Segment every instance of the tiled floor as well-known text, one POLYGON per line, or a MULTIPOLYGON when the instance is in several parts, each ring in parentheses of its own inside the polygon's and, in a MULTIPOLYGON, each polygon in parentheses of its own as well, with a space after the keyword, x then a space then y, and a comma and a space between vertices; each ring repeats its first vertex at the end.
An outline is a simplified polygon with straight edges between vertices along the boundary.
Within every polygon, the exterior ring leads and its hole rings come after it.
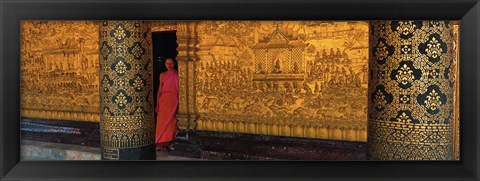
MULTIPOLYGON (((65 144, 34 141, 26 140, 22 140, 21 147, 21 160, 100 160, 100 148, 65 144)), ((157 160, 199 160, 201 159, 184 157, 172 156, 165 152, 157 152, 157 160)))
POLYGON ((155 153, 157 154, 157 160, 201 160, 203 159, 195 158, 183 157, 173 156, 169 155, 168 152, 159 152, 155 153))

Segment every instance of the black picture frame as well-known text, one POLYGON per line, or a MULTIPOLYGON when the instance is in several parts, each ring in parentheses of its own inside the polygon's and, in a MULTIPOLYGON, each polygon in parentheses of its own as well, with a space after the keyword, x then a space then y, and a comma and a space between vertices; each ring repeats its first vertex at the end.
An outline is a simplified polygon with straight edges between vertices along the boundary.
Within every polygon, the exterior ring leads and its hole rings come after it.
POLYGON ((166 0, 162 1, 142 0, 137 1, 129 0, 36 0, 0 0, 0 38, 1 42, 0 81, 0 133, 1 138, 0 155, 0 179, 5 180, 97 180, 101 179, 116 180, 144 180, 151 179, 182 180, 414 180, 479 180, 479 111, 480 99, 479 69, 479 43, 480 3, 476 0, 392 0, 388 1, 376 0, 258 0, 166 0), (460 87, 461 157, 460 161, 20 161, 20 20, 397 20, 399 19, 426 20, 460 20, 460 87))

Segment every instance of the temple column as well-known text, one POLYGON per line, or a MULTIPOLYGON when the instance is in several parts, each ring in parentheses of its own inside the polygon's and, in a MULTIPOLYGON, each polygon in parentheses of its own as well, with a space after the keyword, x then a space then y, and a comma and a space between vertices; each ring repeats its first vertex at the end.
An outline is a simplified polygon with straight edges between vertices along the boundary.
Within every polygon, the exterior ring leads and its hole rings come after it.
POLYGON ((154 145, 155 129, 153 100, 151 36, 149 27, 145 22, 139 21, 105 21, 100 24, 100 37, 99 41, 100 57, 100 95, 101 99, 100 108, 100 129, 102 153, 102 159, 109 160, 152 160, 156 159, 155 144, 154 145))
POLYGON ((186 130, 195 130, 197 125, 196 120, 198 116, 196 108, 196 94, 195 87, 196 70, 195 61, 198 59, 195 53, 196 51, 196 34, 195 29, 197 25, 197 22, 188 22, 182 22, 177 24, 177 35, 178 49, 177 47, 178 54, 177 59, 178 63, 179 81, 179 108, 177 116, 178 120, 177 126, 178 124, 179 129, 186 130))
POLYGON ((368 96, 369 100, 368 117, 367 158, 371 160, 449 160, 453 159, 453 114, 454 108, 453 95, 454 91, 453 60, 453 23, 446 21, 372 21, 370 31, 370 78, 368 96))

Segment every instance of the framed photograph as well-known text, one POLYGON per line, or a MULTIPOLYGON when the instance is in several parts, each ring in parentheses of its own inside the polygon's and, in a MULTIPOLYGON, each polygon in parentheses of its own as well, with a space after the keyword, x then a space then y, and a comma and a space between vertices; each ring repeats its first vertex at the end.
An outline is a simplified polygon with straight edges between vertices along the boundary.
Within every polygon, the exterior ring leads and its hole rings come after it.
POLYGON ((478 124, 479 44, 479 29, 480 7, 478 0, 400 1, 263 1, 73 1, 62 1, 2 1, 0 5, 2 45, 0 111, 1 118, 0 177, 5 180, 62 179, 80 180, 99 179, 146 179, 201 180, 211 179, 266 180, 399 180, 408 179, 479 180, 478 124), (81 145, 82 153, 54 153, 55 159, 43 158, 36 141, 81 145), (173 117, 163 117, 170 105, 173 117), (169 156, 161 155, 159 160, 158 151, 169 151, 169 156), (175 104, 161 102, 174 98, 175 104), (169 96, 176 86, 177 96, 169 96), (160 120, 179 121, 172 124, 160 120), (80 161, 56 161, 52 160, 84 160, 80 161))

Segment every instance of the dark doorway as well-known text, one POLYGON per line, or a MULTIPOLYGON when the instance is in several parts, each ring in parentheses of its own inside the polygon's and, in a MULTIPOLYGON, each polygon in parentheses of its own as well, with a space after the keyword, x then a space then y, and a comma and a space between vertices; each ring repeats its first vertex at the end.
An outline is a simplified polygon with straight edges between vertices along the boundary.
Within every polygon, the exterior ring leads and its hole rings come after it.
MULTIPOLYGON (((178 70, 178 66, 176 61, 176 57, 178 54, 177 48, 178 46, 177 42, 176 31, 164 31, 160 32, 152 32, 153 66, 153 71, 154 91, 153 96, 154 94, 154 106, 156 106, 157 100, 157 94, 159 87, 159 78, 160 74, 166 71, 165 62, 164 62, 166 58, 173 58, 176 64, 175 69, 178 70)), ((155 123, 157 115, 155 111, 155 123)))

